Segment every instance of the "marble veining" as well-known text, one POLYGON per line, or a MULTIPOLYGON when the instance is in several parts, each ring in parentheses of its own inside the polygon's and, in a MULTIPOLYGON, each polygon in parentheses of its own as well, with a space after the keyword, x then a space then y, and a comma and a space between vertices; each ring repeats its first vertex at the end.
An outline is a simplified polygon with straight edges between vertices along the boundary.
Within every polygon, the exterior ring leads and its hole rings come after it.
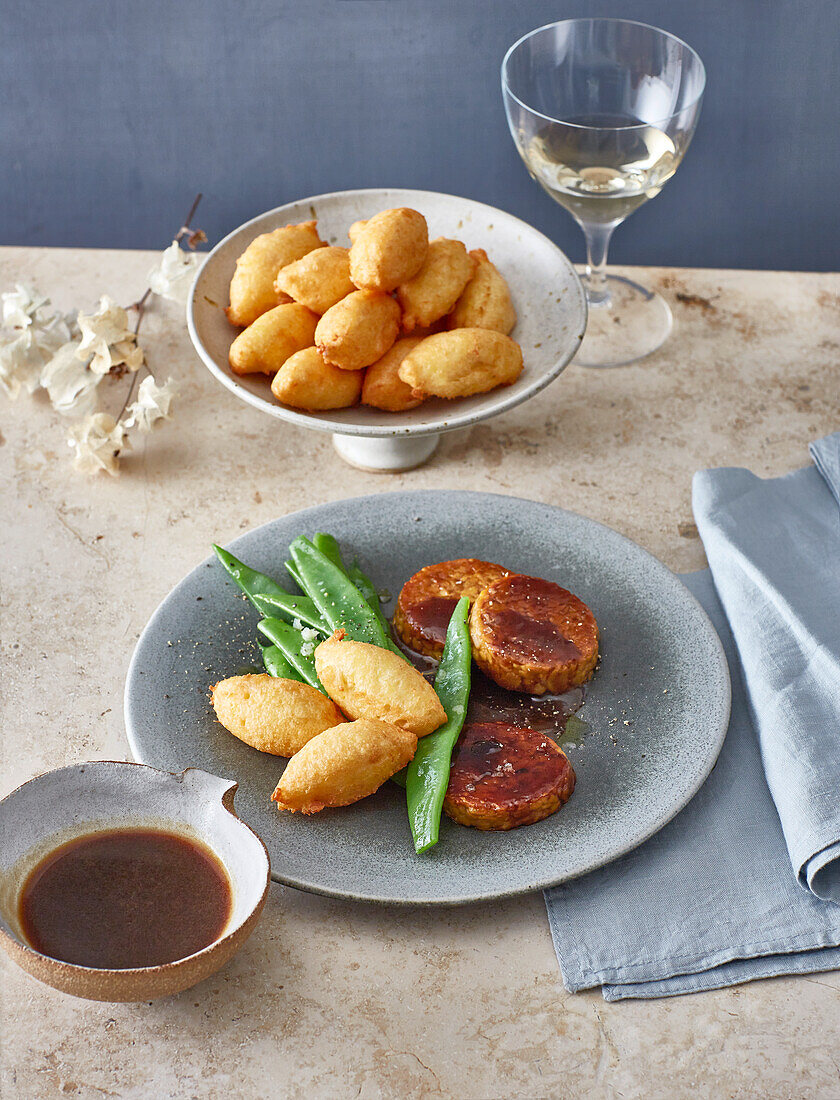
MULTIPOLYGON (((144 344, 155 372, 180 384, 173 418, 124 459, 121 477, 89 480, 73 472, 62 423, 39 399, 0 400, 0 479, 3 504, 1 794, 40 771, 83 759, 127 757, 120 705, 126 667, 139 632, 163 595, 202 558, 211 539, 227 540, 267 520, 318 502, 398 489, 465 488, 524 496, 569 508, 616 527, 678 571, 704 566, 690 505, 690 474, 703 465, 747 465, 760 476, 777 475, 807 463, 807 441, 840 427, 836 362, 840 348, 840 275, 651 269, 637 276, 663 292, 675 312, 675 333, 659 352, 635 366, 598 372, 572 366, 534 400, 491 421, 446 437, 428 466, 391 477, 355 471, 338 461, 328 437, 271 420, 228 394, 196 360, 178 307, 161 304, 144 321, 144 344)), ((273 885, 262 921, 240 954, 216 976, 180 996, 151 1004, 115 1005, 81 1002, 34 983, 3 957, 0 990, 0 1094, 4 1098, 293 1098, 436 1100, 503 1098, 836 1098, 840 1093, 840 976, 833 974, 771 980, 683 998, 606 1004, 597 993, 570 995, 563 990, 540 895, 453 910, 413 912, 336 901, 273 885)), ((62 307, 91 306, 104 290, 125 304, 142 292, 153 254, 134 252, 0 248, 0 287, 30 280, 62 307)))

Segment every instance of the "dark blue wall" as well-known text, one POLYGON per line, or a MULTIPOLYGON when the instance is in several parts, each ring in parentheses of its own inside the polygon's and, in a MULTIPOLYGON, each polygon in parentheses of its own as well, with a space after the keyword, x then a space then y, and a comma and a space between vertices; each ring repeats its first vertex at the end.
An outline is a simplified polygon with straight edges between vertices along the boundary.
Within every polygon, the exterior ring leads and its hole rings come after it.
POLYGON ((548 233, 577 260, 583 254, 578 228, 529 180, 509 138, 501 102, 498 69, 505 47, 526 30, 557 18, 583 14, 621 15, 660 25, 692 43, 708 66, 707 94, 694 144, 672 183, 616 233, 612 259, 646 264, 823 269, 840 267, 838 96, 840 4, 837 0, 583 0, 573 3, 539 0, 341 0, 308 3, 279 0, 114 0, 8 0, 0 40, 0 243, 153 247, 165 244, 198 190, 206 194, 198 220, 213 240, 267 207, 313 193, 360 186, 401 185, 462 193, 515 212, 548 233))

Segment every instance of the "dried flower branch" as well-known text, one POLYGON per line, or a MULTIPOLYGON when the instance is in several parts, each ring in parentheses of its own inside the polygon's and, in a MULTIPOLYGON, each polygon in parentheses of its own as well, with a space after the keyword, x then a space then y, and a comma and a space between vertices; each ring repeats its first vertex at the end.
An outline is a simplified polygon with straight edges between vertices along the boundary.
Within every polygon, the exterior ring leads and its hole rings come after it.
POLYGON ((141 298, 127 307, 138 315, 132 328, 129 323, 128 311, 103 294, 96 310, 88 315, 79 310, 75 317, 49 310, 50 300, 22 284, 2 295, 2 329, 0 333, 0 386, 11 399, 16 399, 22 390, 32 394, 39 387, 46 390, 51 404, 61 415, 83 417, 72 426, 67 442, 75 450, 74 467, 88 474, 102 470, 116 476, 120 452, 130 443, 129 432, 147 433, 160 420, 169 419, 174 390, 173 379, 158 387, 137 339, 147 305, 152 295, 184 305, 193 276, 204 258, 193 250, 207 239, 202 230, 190 228, 202 195, 198 193, 181 228, 148 277, 148 286, 141 298), (131 380, 118 418, 97 409, 98 388, 103 378, 119 379, 131 373, 131 380), (146 371, 135 401, 131 403, 140 370, 146 371))

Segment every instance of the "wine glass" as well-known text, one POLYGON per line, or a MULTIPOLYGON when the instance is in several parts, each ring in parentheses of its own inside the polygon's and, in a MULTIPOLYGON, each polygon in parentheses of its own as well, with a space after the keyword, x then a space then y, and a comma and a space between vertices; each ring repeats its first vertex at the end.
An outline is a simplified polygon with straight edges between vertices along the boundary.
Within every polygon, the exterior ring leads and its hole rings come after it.
POLYGON ((585 338, 575 361, 587 366, 617 366, 632 362, 660 347, 673 327, 670 309, 661 296, 623 277, 606 274, 607 249, 614 228, 643 203, 658 194, 683 159, 696 127, 705 83, 705 67, 696 52, 675 36, 646 24, 618 19, 567 19, 531 31, 512 45, 504 57, 501 73, 504 102, 511 134, 532 178, 576 219, 586 237, 587 259, 583 280, 590 308, 585 338))

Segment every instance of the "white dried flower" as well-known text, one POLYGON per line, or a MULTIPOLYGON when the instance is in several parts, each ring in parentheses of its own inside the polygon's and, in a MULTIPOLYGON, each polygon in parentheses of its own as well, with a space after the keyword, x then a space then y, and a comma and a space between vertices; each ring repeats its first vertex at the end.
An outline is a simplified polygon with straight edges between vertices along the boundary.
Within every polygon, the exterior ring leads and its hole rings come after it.
POLYGON ((48 298, 37 297, 34 289, 23 284, 16 284, 14 291, 4 292, 2 296, 2 322, 4 326, 19 329, 25 329, 29 327, 35 322, 38 311, 50 302, 48 298))
POLYGON ((178 240, 173 240, 172 244, 164 251, 157 266, 151 269, 148 276, 148 284, 153 293, 166 299, 185 305, 193 278, 204 260, 204 255, 184 250, 180 246, 178 240))
POLYGON ((68 444, 75 449, 74 467, 81 472, 93 474, 103 470, 114 476, 118 473, 118 458, 125 441, 125 428, 110 415, 100 412, 88 416, 71 428, 68 444))
POLYGON ((57 311, 41 321, 40 319, 29 329, 38 347, 43 352, 45 360, 51 356, 66 343, 72 340, 78 340, 79 332, 74 318, 70 315, 64 315, 57 311))
POLYGON ((9 398, 16 399, 22 389, 31 394, 38 387, 40 374, 43 363, 43 357, 31 330, 27 329, 14 339, 6 343, 0 344, 0 386, 9 398))
POLYGON ((38 296, 32 288, 18 284, 14 290, 1 294, 3 324, 12 331, 0 335, 0 386, 10 398, 15 399, 22 390, 31 393, 38 388, 42 366, 72 335, 66 319, 59 311, 43 313, 45 306, 49 304, 49 299, 38 296))
POLYGON ((170 377, 163 386, 159 386, 151 375, 145 378, 139 386, 137 400, 128 407, 127 416, 122 424, 127 430, 135 426, 141 433, 149 432, 157 420, 170 417, 170 408, 175 389, 173 381, 170 377))
POLYGON ((102 375, 107 374, 113 366, 124 364, 130 372, 136 371, 143 364, 144 356, 142 349, 137 346, 135 333, 129 328, 127 311, 119 306, 108 295, 102 295, 98 311, 89 315, 80 312, 77 319, 81 334, 81 340, 76 352, 77 358, 86 360, 92 356, 89 366, 93 372, 102 375))
POLYGON ((75 341, 69 341, 61 346, 42 368, 40 376, 40 385, 47 390, 51 404, 62 415, 74 414, 81 415, 91 413, 96 403, 96 388, 102 376, 89 370, 87 364, 79 359, 76 354, 77 345, 75 341))

